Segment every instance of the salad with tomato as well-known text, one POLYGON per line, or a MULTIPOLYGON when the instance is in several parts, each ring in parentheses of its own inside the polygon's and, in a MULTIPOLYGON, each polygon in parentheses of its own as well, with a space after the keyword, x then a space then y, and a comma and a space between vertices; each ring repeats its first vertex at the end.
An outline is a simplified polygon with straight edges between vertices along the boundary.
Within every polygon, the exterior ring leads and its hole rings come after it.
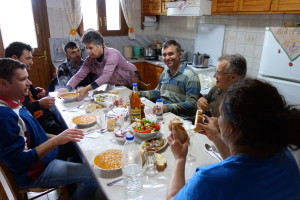
POLYGON ((136 119, 136 124, 133 128, 134 131, 140 133, 154 133, 160 130, 160 125, 146 119, 136 119))

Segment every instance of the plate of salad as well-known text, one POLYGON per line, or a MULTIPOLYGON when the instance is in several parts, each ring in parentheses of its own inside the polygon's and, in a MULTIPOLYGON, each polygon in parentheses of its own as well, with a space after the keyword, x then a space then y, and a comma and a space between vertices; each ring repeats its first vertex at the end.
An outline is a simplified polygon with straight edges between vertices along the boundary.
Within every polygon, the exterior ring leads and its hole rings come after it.
POLYGON ((160 126, 160 125, 154 122, 147 119, 136 119, 136 123, 135 121, 132 125, 131 124, 132 130, 135 134, 141 138, 147 138, 152 137, 159 133, 161 127, 160 126))

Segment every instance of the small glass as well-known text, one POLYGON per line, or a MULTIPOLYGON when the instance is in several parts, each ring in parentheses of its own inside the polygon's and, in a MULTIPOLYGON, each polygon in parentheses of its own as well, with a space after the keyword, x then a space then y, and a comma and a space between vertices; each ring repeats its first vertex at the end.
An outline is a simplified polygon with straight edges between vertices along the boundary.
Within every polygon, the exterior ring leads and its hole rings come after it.
POLYGON ((188 121, 184 121, 183 124, 184 127, 187 132, 187 133, 190 138, 188 150, 187 157, 186 156, 187 161, 191 161, 195 160, 195 157, 191 152, 192 145, 192 141, 191 137, 194 135, 194 131, 192 129, 192 122, 188 121))
POLYGON ((145 170, 146 175, 150 176, 154 176, 157 173, 155 163, 155 151, 147 151, 145 152, 146 168, 146 172, 145 170))
POLYGON ((114 108, 116 109, 114 110, 116 115, 116 124, 118 128, 117 130, 120 130, 124 123, 125 115, 125 108, 120 107, 116 107, 118 108, 114 108))

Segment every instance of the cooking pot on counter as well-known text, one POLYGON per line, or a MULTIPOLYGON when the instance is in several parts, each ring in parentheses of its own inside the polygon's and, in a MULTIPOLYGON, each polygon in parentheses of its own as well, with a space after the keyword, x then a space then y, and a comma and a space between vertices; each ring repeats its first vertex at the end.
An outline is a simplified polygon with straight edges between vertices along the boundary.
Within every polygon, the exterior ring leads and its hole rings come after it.
POLYGON ((145 47, 143 53, 144 53, 144 57, 156 56, 154 55, 156 55, 155 49, 154 49, 150 47, 145 47))
POLYGON ((192 63, 193 67, 200 68, 207 68, 208 66, 208 62, 210 57, 209 55, 204 53, 205 54, 200 54, 198 51, 198 53, 193 55, 193 61, 192 63))

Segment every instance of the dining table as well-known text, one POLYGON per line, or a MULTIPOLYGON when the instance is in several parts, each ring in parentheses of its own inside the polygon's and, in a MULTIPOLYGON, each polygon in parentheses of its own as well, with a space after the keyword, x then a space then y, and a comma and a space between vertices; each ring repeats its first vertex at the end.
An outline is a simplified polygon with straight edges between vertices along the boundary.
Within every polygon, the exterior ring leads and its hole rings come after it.
MULTIPOLYGON (((89 127, 78 127, 72 122, 72 118, 81 115, 86 114, 85 108, 87 104, 94 101, 93 94, 98 92, 96 90, 89 93, 89 96, 80 101, 75 100, 67 101, 58 97, 57 92, 50 93, 50 96, 55 96, 56 98, 55 104, 62 119, 69 128, 77 128, 82 130, 85 134, 84 138, 79 142, 75 143, 83 163, 87 165, 89 169, 96 178, 100 186, 107 196, 108 199, 115 200, 119 200, 124 198, 125 190, 122 181, 115 181, 118 182, 109 186, 107 184, 122 177, 122 171, 120 170, 106 171, 97 169, 93 163, 93 158, 98 154, 107 150, 122 150, 124 145, 123 141, 116 140, 114 136, 114 131, 109 131, 101 126, 105 125, 100 120, 108 111, 108 109, 98 109, 89 114, 95 114, 98 119, 96 123, 89 127)), ((150 176, 145 173, 146 167, 143 167, 143 199, 146 200, 151 199, 161 200, 166 198, 166 193, 173 169, 175 160, 169 145, 158 152, 167 158, 167 166, 162 172, 158 171, 150 176)), ((190 144, 189 151, 191 154, 193 159, 186 162, 185 173, 186 182, 192 177, 196 170, 196 168, 214 163, 219 162, 213 154, 205 149, 205 144, 213 145, 212 143, 205 135, 193 132, 191 123, 181 119, 185 126, 188 125, 190 136, 190 144)), ((158 121, 161 127, 159 134, 161 137, 166 138, 170 133, 168 125, 171 119, 180 117, 170 112, 168 112, 163 114, 163 119, 158 121)), ((155 115, 150 112, 155 105, 152 101, 142 97, 141 101, 145 106, 145 111, 146 117, 155 120, 155 115)), ((113 90, 117 91, 119 98, 128 99, 132 92, 130 89, 120 86, 116 86, 113 90)), ((138 146, 141 147, 141 142, 146 139, 136 137, 135 140, 138 146)))

